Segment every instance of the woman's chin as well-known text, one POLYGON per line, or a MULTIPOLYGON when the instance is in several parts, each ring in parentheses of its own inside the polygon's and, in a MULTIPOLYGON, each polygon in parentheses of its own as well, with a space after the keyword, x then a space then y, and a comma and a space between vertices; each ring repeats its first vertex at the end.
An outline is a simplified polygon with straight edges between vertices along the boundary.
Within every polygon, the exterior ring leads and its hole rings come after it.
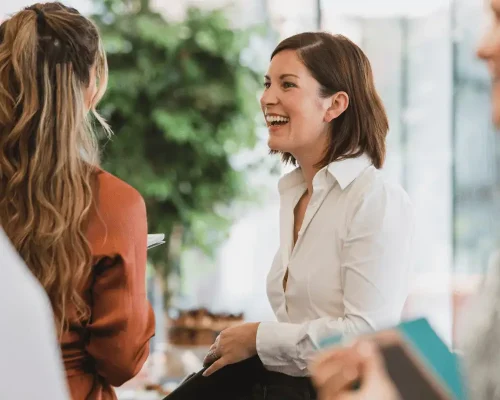
POLYGON ((283 146, 280 146, 279 140, 277 140, 271 136, 270 136, 268 140, 268 146, 271 151, 282 152, 284 152, 283 146))

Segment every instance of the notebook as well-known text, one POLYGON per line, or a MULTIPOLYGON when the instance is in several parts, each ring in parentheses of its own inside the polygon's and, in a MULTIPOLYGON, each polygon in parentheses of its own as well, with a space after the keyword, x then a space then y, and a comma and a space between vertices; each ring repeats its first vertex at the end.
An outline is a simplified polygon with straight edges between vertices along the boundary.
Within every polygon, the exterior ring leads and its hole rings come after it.
MULTIPOLYGON (((380 331, 369 335, 378 345, 384 358, 387 370, 400 394, 406 400, 466 400, 466 393, 462 378, 459 360, 432 328, 426 319, 422 318, 416 320, 405 322, 390 330, 380 331)), ((321 349, 342 344, 342 337, 337 335, 324 339, 320 344, 321 349)))

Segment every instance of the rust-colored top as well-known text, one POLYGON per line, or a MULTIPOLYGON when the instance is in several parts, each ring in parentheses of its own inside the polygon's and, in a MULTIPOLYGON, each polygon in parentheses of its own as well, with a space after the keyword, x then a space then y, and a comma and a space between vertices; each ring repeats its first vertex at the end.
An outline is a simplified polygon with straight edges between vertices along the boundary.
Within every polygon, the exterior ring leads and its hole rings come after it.
MULTIPOLYGON (((149 340, 154 334, 154 315, 146 294, 147 224, 145 204, 141 196, 136 190, 117 178, 106 172, 100 171, 97 176, 96 209, 90 218, 87 237, 90 242, 94 259, 92 275, 84 293, 84 297, 90 307, 91 314, 89 323, 72 322, 69 331, 64 334, 61 343, 62 353, 73 400, 116 400, 116 394, 111 386, 119 386, 138 374, 149 354, 149 340)), ((69 310, 70 320, 76 321, 73 311, 69 310)))

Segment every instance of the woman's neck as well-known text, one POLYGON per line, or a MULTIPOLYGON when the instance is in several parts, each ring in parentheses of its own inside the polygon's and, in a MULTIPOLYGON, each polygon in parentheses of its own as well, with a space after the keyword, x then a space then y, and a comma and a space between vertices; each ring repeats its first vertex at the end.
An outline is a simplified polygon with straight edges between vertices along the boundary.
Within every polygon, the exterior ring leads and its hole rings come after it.
POLYGON ((307 187, 307 189, 308 195, 312 195, 313 191, 313 180, 318 170, 318 169, 311 165, 301 165, 301 170, 305 180, 307 187))
POLYGON ((301 169, 305 182, 306 182, 308 195, 312 195, 313 191, 313 180, 316 174, 321 168, 318 166, 324 158, 328 147, 328 136, 326 132, 314 145, 307 148, 302 148, 300 151, 292 153, 301 169))
POLYGON ((308 195, 312 195, 313 191, 313 180, 317 172, 321 169, 317 164, 321 161, 316 157, 296 157, 298 165, 300 166, 302 175, 303 175, 307 188, 308 195))

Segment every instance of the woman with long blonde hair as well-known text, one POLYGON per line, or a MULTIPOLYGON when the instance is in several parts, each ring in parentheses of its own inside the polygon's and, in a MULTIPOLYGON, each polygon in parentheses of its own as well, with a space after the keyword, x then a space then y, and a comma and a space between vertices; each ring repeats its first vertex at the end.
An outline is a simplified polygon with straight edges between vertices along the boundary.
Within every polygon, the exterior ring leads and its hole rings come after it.
POLYGON ((145 282, 147 239, 147 225, 145 205, 141 195, 128 185, 99 168, 97 140, 92 129, 91 116, 109 130, 94 108, 105 92, 107 77, 106 58, 96 26, 76 10, 56 2, 31 5, 0 24, 0 224, 23 259, 44 288, 50 298, 59 335, 69 386, 74 400, 93 399, 117 399, 112 386, 119 386, 137 374, 149 354, 149 339, 154 335, 154 317, 146 296, 145 282))

